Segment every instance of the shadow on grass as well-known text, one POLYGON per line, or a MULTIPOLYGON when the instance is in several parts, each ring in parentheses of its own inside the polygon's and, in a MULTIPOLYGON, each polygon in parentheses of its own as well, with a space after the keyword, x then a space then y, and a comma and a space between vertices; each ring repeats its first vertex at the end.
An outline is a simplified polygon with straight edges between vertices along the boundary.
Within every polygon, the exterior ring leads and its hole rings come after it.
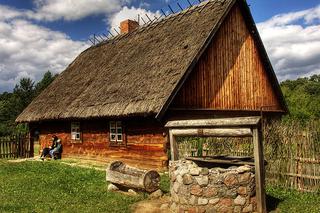
POLYGON ((267 208, 267 212, 274 211, 277 209, 279 203, 283 201, 282 199, 277 198, 270 195, 266 195, 266 200, 267 204, 266 202, 267 208))

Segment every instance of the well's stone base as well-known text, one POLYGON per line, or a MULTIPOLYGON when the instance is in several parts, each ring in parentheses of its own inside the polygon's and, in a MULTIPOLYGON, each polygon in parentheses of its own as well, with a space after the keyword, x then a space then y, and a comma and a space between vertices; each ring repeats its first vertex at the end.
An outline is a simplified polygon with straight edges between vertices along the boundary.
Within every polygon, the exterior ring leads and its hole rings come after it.
POLYGON ((169 167, 171 200, 170 207, 172 211, 177 212, 242 212, 254 212, 256 209, 255 188, 254 167, 248 165, 237 167, 231 167, 227 169, 217 167, 212 169, 198 167, 194 162, 186 160, 171 161, 169 167))

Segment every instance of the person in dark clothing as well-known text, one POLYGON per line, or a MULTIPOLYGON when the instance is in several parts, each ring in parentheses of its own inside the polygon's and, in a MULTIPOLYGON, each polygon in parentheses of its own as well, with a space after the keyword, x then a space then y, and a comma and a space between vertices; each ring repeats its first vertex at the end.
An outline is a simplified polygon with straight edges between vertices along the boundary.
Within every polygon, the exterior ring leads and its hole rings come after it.
POLYGON ((57 136, 53 135, 52 138, 52 144, 48 149, 47 147, 43 149, 42 153, 40 157, 43 161, 45 157, 49 154, 50 154, 51 158, 54 159, 54 154, 61 153, 62 149, 61 141, 57 136))
POLYGON ((60 155, 62 150, 61 140, 59 139, 57 139, 51 148, 51 150, 49 152, 50 155, 53 160, 55 160, 55 155, 57 155, 55 154, 60 155))

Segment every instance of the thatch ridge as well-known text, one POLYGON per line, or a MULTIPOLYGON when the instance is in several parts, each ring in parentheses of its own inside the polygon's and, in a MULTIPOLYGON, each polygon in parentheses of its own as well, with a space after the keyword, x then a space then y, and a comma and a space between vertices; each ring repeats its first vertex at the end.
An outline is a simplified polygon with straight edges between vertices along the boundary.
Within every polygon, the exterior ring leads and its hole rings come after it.
POLYGON ((167 17, 157 22, 143 27, 127 35, 118 37, 91 47, 84 51, 59 75, 57 79, 34 100, 17 118, 16 122, 30 122, 43 120, 64 119, 83 119, 105 117, 148 116, 155 116, 161 109, 181 78, 203 46, 208 37, 222 17, 235 1, 231 0, 220 1, 210 0, 187 10, 167 17))

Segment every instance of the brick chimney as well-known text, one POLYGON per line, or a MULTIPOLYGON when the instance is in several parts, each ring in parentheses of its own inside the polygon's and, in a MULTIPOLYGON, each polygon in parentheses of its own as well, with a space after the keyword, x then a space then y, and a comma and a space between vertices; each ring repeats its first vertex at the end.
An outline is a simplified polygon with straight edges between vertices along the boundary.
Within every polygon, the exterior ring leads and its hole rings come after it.
POLYGON ((138 28, 139 27, 139 23, 135 21, 128 19, 126 20, 121 22, 120 24, 121 34, 124 34, 129 33, 138 28))

